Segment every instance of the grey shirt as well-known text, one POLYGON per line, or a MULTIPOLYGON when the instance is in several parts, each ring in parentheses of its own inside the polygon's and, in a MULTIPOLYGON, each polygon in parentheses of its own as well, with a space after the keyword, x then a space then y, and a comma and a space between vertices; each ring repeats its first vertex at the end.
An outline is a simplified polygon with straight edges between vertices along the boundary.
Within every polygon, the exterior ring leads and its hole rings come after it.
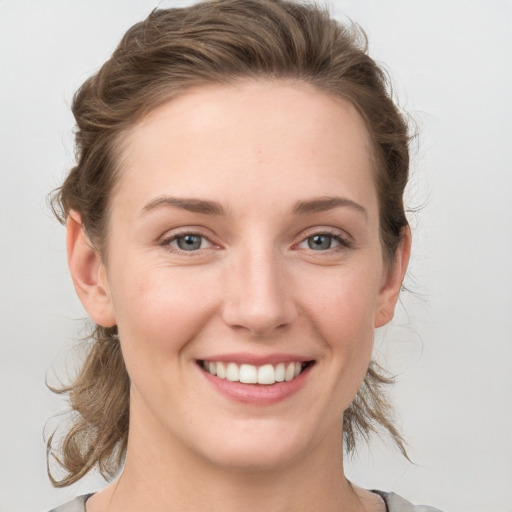
MULTIPOLYGON (((418 505, 414 505, 408 501, 396 494, 379 491, 371 491, 382 497, 386 504, 387 512, 441 512, 439 509, 428 506, 418 505)), ((85 501, 92 495, 90 494, 86 495, 80 496, 69 502, 50 511, 51 512, 85 512, 85 501)))

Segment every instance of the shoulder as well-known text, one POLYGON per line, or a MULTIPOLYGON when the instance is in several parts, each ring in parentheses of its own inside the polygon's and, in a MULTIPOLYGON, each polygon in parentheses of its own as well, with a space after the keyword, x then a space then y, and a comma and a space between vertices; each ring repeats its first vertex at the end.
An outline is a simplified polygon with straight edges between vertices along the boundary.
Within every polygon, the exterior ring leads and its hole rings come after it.
MULTIPOLYGON (((433 507, 421 505, 414 505, 397 494, 390 492, 390 493, 379 491, 371 491, 381 496, 385 502, 389 512, 442 512, 438 509, 433 507)), ((84 495, 78 497, 73 500, 48 512, 85 512, 85 502, 91 495, 84 495)))
POLYGON ((87 499, 92 495, 88 494, 87 495, 83 495, 76 498, 69 502, 51 510, 48 512, 85 512, 85 504, 87 499))
POLYGON ((430 506, 420 505, 415 505, 396 494, 392 492, 373 491, 380 495, 384 500, 387 506, 388 512, 443 512, 438 509, 430 506))

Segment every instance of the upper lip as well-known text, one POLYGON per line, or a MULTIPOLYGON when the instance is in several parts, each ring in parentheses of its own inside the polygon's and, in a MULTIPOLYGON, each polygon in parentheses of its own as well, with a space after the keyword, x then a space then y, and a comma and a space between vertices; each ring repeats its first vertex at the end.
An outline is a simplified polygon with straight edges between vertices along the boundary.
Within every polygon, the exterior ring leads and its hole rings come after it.
POLYGON ((231 353, 227 354, 221 354, 209 356, 199 359, 201 361, 230 363, 230 361, 239 365, 244 364, 249 364, 255 366, 262 366, 268 364, 273 364, 293 362, 305 362, 312 361, 313 358, 293 354, 281 353, 261 355, 244 353, 231 353))

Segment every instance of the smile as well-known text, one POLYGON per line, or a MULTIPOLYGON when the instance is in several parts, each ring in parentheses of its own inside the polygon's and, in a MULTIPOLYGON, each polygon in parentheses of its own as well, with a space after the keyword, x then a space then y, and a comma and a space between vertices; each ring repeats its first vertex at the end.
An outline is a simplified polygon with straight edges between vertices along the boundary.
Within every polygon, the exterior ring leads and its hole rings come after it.
POLYGON ((266 364, 261 366, 257 366, 249 364, 238 364, 234 362, 212 362, 204 360, 199 362, 203 369, 210 374, 221 379, 225 379, 232 382, 239 382, 245 384, 253 384, 270 385, 281 382, 288 382, 293 380, 300 375, 311 362, 293 362, 273 364, 266 364))

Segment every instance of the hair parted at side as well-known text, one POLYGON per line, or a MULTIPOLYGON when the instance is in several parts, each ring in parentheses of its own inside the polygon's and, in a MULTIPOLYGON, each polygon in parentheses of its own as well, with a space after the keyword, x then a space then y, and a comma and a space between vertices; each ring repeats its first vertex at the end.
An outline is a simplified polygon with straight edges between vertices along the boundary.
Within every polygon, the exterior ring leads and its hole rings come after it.
MULTIPOLYGON (((364 119, 373 143, 375 174, 379 200, 381 241, 386 260, 393 259, 407 223, 403 202, 403 192, 408 179, 409 155, 407 126, 390 96, 386 75, 368 55, 365 33, 353 24, 345 26, 330 18, 329 13, 316 5, 284 0, 210 0, 185 8, 155 10, 142 22, 129 29, 109 60, 81 86, 74 98, 72 110, 76 121, 76 164, 52 198, 52 208, 62 223, 73 209, 80 214, 83 226, 95 249, 104 257, 108 247, 109 202, 120 172, 120 142, 126 131, 151 110, 191 87, 207 84, 228 84, 243 80, 282 80, 307 83, 332 96, 348 100, 364 119)), ((69 394, 75 422, 62 440, 52 435, 47 442, 49 476, 55 486, 71 485, 96 466, 107 479, 119 470, 127 444, 129 409, 129 380, 114 329, 96 325, 91 335, 91 348, 77 377, 70 385, 55 391, 69 394), (63 479, 53 478, 50 464, 55 459, 65 472, 63 479)), ((392 410, 381 388, 391 382, 376 363, 372 362, 357 396, 344 414, 344 438, 347 451, 354 451, 357 436, 367 438, 380 427, 389 433, 406 457, 403 440, 390 418, 392 410)))

